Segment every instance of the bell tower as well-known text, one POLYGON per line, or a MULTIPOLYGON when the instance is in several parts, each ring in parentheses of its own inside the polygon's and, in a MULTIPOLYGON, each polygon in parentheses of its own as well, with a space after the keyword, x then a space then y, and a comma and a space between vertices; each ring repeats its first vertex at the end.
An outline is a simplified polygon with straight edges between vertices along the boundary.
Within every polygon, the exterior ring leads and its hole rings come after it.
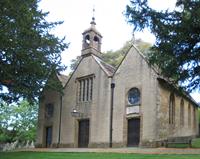
POLYGON ((82 35, 83 35, 82 48, 82 56, 88 56, 92 54, 97 55, 95 56, 101 57, 101 46, 102 36, 96 29, 95 24, 96 26, 94 15, 92 18, 91 24, 90 22, 91 26, 91 27, 83 32, 82 35))

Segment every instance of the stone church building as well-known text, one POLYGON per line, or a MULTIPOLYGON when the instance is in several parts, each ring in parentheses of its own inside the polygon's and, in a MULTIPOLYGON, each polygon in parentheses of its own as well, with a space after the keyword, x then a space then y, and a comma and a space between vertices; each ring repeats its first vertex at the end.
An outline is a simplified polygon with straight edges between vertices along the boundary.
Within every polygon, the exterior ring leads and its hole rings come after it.
POLYGON ((86 30, 82 33, 83 37, 82 45, 81 58, 75 70, 69 78, 62 75, 56 75, 58 80, 62 83, 64 95, 51 90, 43 90, 43 98, 40 99, 36 147, 90 147, 94 148, 99 147, 116 147, 139 146, 156 147, 162 145, 164 141, 170 137, 179 137, 184 136, 195 137, 198 133, 198 105, 188 94, 179 91, 177 87, 173 85, 164 77, 159 73, 158 69, 150 65, 145 57, 133 44, 129 49, 119 66, 115 68, 101 60, 101 54, 102 35, 97 31, 95 22, 93 17, 90 28, 86 30))

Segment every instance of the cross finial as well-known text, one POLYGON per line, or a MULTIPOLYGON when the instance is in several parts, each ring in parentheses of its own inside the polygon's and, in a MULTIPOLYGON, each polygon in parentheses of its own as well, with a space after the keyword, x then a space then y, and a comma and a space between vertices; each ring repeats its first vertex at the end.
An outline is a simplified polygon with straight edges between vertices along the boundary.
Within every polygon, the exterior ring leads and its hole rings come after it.
POLYGON ((134 32, 132 32, 132 39, 131 40, 133 44, 135 44, 135 40, 136 41, 134 32))
POLYGON ((95 6, 93 6, 93 11, 92 9, 93 13, 92 20, 90 24, 96 25, 95 20, 95 6))
POLYGON ((93 19, 95 16, 95 6, 93 4, 93 19))

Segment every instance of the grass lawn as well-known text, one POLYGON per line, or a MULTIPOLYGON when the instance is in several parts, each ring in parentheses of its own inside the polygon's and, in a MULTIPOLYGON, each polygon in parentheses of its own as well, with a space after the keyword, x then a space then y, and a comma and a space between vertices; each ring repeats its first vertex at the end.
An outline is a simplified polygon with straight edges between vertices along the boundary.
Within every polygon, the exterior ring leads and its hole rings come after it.
POLYGON ((110 153, 63 153, 45 152, 0 152, 0 159, 200 159, 200 155, 159 155, 141 154, 128 154, 110 153))
POLYGON ((193 139, 192 142, 192 147, 195 148, 200 148, 200 138, 195 138, 197 139, 193 139))

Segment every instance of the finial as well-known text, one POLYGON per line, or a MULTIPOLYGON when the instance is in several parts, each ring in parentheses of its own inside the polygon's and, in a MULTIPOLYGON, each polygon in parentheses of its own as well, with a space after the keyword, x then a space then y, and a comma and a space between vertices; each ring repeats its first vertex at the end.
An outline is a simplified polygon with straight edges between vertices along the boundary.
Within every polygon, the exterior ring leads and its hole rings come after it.
POLYGON ((134 45, 135 43, 136 39, 135 41, 135 35, 133 31, 132 33, 132 39, 131 40, 134 45))
POLYGON ((95 6, 93 6, 93 19, 95 16, 95 6))
POLYGON ((90 24, 95 25, 96 25, 95 20, 95 6, 93 6, 93 11, 92 9, 93 13, 92 20, 90 24))

